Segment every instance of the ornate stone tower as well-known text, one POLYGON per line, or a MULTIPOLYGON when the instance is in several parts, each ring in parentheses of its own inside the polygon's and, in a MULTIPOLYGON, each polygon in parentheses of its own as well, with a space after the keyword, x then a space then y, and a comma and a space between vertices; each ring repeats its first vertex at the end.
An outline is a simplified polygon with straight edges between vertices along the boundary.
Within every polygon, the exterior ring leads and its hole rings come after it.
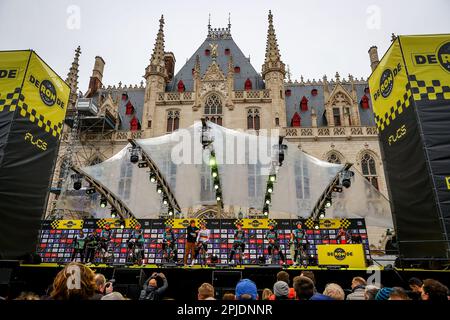
POLYGON ((158 93, 165 91, 165 86, 169 78, 167 71, 165 60, 164 43, 164 33, 163 29, 164 25, 164 17, 162 15, 159 21, 160 24, 155 43, 154 49, 150 59, 150 63, 146 70, 144 77, 146 81, 142 127, 145 131, 145 136, 151 136, 153 131, 153 127, 157 125, 157 119, 155 119, 155 107, 158 93))
POLYGON ((68 108, 73 109, 75 105, 77 98, 78 92, 77 94, 78 88, 79 57, 81 53, 81 49, 79 45, 75 51, 74 61, 73 59, 73 61, 66 79, 65 82, 69 85, 70 89, 69 104, 68 108))
POLYGON ((266 47, 265 61, 262 67, 262 76, 265 81, 266 89, 270 89, 270 95, 272 99, 272 110, 273 126, 279 126, 283 127, 286 126, 286 117, 284 79, 286 71, 285 70, 285 64, 281 61, 281 57, 278 46, 273 23, 273 16, 270 10, 269 12, 268 19, 269 22, 266 47))

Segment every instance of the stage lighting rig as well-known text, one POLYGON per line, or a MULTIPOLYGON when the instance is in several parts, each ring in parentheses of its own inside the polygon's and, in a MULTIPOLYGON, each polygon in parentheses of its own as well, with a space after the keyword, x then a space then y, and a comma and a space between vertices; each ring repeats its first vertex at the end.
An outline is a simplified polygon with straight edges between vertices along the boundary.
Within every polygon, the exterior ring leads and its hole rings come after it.
POLYGON ((156 183, 157 179, 157 177, 155 173, 151 172, 150 171, 149 178, 150 182, 155 183, 156 183))
POLYGON ((79 174, 75 173, 76 174, 72 174, 71 177, 72 178, 74 182, 73 181, 73 186, 74 190, 80 190, 82 186, 81 177, 79 174))
POLYGON ((95 187, 94 189, 91 185, 90 187, 85 190, 85 191, 87 195, 91 195, 95 193, 96 192, 95 187))
POLYGON ((354 172, 349 170, 345 170, 340 173, 340 181, 342 186, 346 188, 349 188, 351 185, 351 179, 353 178, 354 174, 354 172))
POLYGON ((328 196, 325 200, 324 204, 325 208, 330 208, 332 204, 331 194, 330 196, 328 196))
POLYGON ((114 207, 113 209, 112 207, 111 211, 110 215, 111 213, 111 218, 116 218, 117 216, 117 211, 114 207))
POLYGON ((279 139, 278 144, 273 146, 273 148, 277 157, 278 165, 279 166, 281 167, 284 161, 285 157, 285 153, 287 152, 288 146, 285 144, 283 144, 283 140, 284 138, 283 136, 279 136, 279 139))
POLYGON ((205 149, 214 141, 213 137, 211 133, 210 127, 208 126, 205 118, 202 118, 201 120, 202 124, 201 135, 201 143, 203 147, 203 149, 205 149))
POLYGON ((325 217, 326 212, 325 209, 322 208, 319 212, 319 217, 320 219, 324 219, 325 217))
POLYGON ((138 164, 138 168, 147 168, 149 166, 147 162, 145 161, 140 161, 138 164))
POLYGON ((106 197, 102 196, 100 202, 100 206, 101 208, 105 208, 106 207, 108 203, 106 197))
POLYGON ((134 145, 128 149, 130 153, 130 162, 134 164, 135 163, 139 162, 139 157, 140 147, 135 145, 134 145))

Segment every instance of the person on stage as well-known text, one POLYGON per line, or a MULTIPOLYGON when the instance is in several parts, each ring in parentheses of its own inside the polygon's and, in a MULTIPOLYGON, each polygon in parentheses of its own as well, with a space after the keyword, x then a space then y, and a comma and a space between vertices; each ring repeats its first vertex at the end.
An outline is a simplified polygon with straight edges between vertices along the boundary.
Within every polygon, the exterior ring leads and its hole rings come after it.
POLYGON ((173 254, 173 262, 177 262, 177 255, 176 240, 175 235, 171 226, 167 225, 163 234, 163 239, 162 248, 166 259, 168 260, 171 258, 168 256, 166 256, 166 248, 170 248, 173 254))
POLYGON ((197 236, 197 234, 199 230, 199 228, 195 226, 195 220, 191 220, 189 225, 186 230, 186 243, 184 257, 184 265, 186 266, 187 264, 189 253, 191 257, 191 263, 192 265, 195 258, 195 247, 197 236))
POLYGON ((139 225, 138 224, 132 232, 128 241, 128 257, 130 254, 130 250, 133 250, 131 251, 131 255, 133 258, 133 263, 138 264, 142 264, 144 257, 144 245, 145 241, 144 238, 143 233, 139 225))
MULTIPOLYGON (((240 247, 241 251, 241 255, 242 255, 245 249, 244 237, 245 233, 243 229, 242 228, 243 226, 241 222, 238 222, 236 226, 237 226, 237 230, 235 232, 234 236, 234 240, 232 248, 228 262, 229 264, 232 261, 237 249, 240 247)), ((242 261, 242 256, 241 259, 242 261)))
POLYGON ((269 223, 269 230, 266 231, 265 237, 268 241, 269 242, 268 247, 268 252, 269 256, 268 263, 271 264, 272 262, 272 257, 271 257, 273 250, 277 250, 280 257, 280 259, 284 264, 284 260, 285 261, 283 252, 282 252, 279 244, 278 233, 276 229, 275 228, 275 224, 273 223, 269 223))
POLYGON ((86 249, 86 254, 85 259, 86 257, 86 263, 93 263, 95 258, 95 254, 98 246, 99 238, 95 231, 93 231, 87 238, 85 243, 86 249))
POLYGON ((298 260, 302 260, 303 258, 306 262, 306 256, 302 256, 306 251, 307 247, 306 242, 306 235, 302 227, 302 225, 301 221, 297 221, 296 225, 296 229, 293 230, 291 234, 291 244, 293 245, 294 249, 293 261, 293 265, 296 266, 298 265, 298 260))
MULTIPOLYGON (((196 245, 195 255, 196 259, 198 255, 202 248, 206 256, 207 249, 207 245, 209 241, 210 235, 210 230, 206 228, 206 223, 201 221, 200 225, 200 229, 197 234, 196 245)), ((193 262, 191 262, 192 266, 193 262)), ((204 263, 205 261, 201 262, 204 263)))
POLYGON ((80 257, 80 262, 84 264, 86 246, 85 248, 86 241, 86 237, 87 238, 83 231, 84 230, 80 230, 78 234, 74 237, 73 242, 73 251, 71 259, 71 261, 75 261, 75 260, 79 254, 80 257))
POLYGON ((100 232, 99 237, 99 242, 98 249, 103 259, 104 259, 108 250, 108 247, 111 240, 111 234, 109 229, 109 225, 108 225, 100 232))
POLYGON ((342 244, 346 244, 350 243, 351 237, 351 235, 348 230, 346 230, 342 225, 337 235, 337 243, 342 244))

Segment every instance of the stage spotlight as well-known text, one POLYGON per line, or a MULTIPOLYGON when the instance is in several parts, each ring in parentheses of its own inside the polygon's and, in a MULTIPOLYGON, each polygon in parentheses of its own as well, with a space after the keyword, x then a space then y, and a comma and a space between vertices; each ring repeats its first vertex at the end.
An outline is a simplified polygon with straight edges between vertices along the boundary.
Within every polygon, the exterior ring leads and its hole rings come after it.
POLYGON ((342 186, 346 187, 344 188, 349 188, 351 185, 351 179, 354 175, 354 172, 349 170, 344 170, 346 171, 341 172, 342 186))
POLYGON ((157 179, 156 180, 156 175, 154 173, 150 173, 149 178, 152 183, 155 183, 157 179))
POLYGON ((158 185, 157 188, 157 193, 161 194, 163 191, 163 189, 161 185, 158 185))
POLYGON ((82 186, 82 185, 81 181, 78 180, 74 182, 73 186, 74 190, 80 190, 82 186))
POLYGON ((320 225, 318 221, 315 221, 314 224, 314 229, 317 230, 320 228, 320 225))
POLYGON ((264 216, 268 216, 269 212, 269 206, 267 205, 265 205, 263 209, 263 212, 264 216))
POLYGON ((276 176, 277 175, 273 174, 269 176, 269 180, 272 182, 275 182, 276 180, 276 176))
POLYGON ((219 196, 217 196, 216 199, 217 201, 221 201, 221 197, 219 196))
POLYGON ((209 161, 209 165, 212 167, 214 167, 216 165, 216 161, 215 157, 211 157, 209 161))
POLYGON ((123 229, 125 228, 125 222, 121 222, 120 224, 120 228, 123 229))
POLYGON ((273 191, 272 187, 269 187, 267 190, 268 193, 272 193, 273 191))
POLYGON ((149 166, 147 162, 146 161, 142 161, 138 163, 138 167, 141 168, 145 168, 149 166))
POLYGON ((268 197, 265 202, 266 204, 270 204, 271 202, 271 201, 268 197))
POLYGON ((343 189, 342 188, 341 186, 337 185, 335 186, 334 186, 332 190, 333 190, 333 192, 341 193, 343 189))
POLYGON ((103 195, 100 201, 100 206, 101 208, 105 208, 107 205, 107 200, 103 195))
POLYGON ((90 195, 95 193, 96 191, 94 188, 90 187, 91 188, 87 188, 85 192, 86 192, 86 194, 90 195))
POLYGON ((172 208, 169 208, 168 210, 168 214, 169 216, 173 216, 174 212, 172 208))
POLYGON ((331 197, 327 197, 325 201, 324 205, 326 208, 330 208, 332 204, 332 202, 331 197))
POLYGON ((116 218, 117 216, 117 212, 115 208, 111 208, 111 218, 116 218))
POLYGON ((219 189, 219 185, 217 184, 215 184, 214 187, 216 190, 219 189))
POLYGON ((166 205, 168 204, 168 199, 169 198, 165 197, 163 199, 163 204, 166 205))
POLYGON ((325 218, 325 213, 323 212, 319 214, 319 218, 321 219, 325 218))
POLYGON ((129 149, 131 154, 130 157, 130 162, 133 163, 137 163, 139 160, 138 148, 135 146, 134 146, 129 149))
POLYGON ((215 171, 212 172, 212 177, 215 178, 218 176, 218 173, 215 171))

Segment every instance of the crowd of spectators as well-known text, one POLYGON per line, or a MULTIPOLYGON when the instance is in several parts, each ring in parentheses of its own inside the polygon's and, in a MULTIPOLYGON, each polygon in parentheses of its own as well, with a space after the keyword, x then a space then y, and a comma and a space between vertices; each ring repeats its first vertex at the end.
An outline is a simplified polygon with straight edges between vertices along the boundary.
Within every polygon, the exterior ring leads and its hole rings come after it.
MULTIPOLYGON (((203 283, 198 287, 196 299, 201 300, 339 300, 411 300, 448 301, 450 293, 447 287, 439 281, 432 279, 426 279, 410 278, 406 287, 386 287, 379 284, 367 283, 366 279, 359 277, 354 277, 348 285, 350 289, 346 290, 337 283, 329 283, 324 286, 323 291, 317 288, 314 272, 305 270, 291 280, 289 274, 285 271, 278 272, 274 278, 273 288, 258 288, 255 282, 249 279, 241 279, 235 286, 234 291, 225 292, 219 291, 210 283, 203 283)), ((107 281, 104 275, 95 272, 89 267, 77 262, 72 262, 64 267, 56 276, 46 296, 40 296, 32 292, 22 292, 15 300, 127 300, 129 299, 114 289, 113 281, 107 281)), ((139 296, 139 300, 167 300, 171 298, 166 295, 169 283, 164 273, 154 273, 144 282, 139 296)))

